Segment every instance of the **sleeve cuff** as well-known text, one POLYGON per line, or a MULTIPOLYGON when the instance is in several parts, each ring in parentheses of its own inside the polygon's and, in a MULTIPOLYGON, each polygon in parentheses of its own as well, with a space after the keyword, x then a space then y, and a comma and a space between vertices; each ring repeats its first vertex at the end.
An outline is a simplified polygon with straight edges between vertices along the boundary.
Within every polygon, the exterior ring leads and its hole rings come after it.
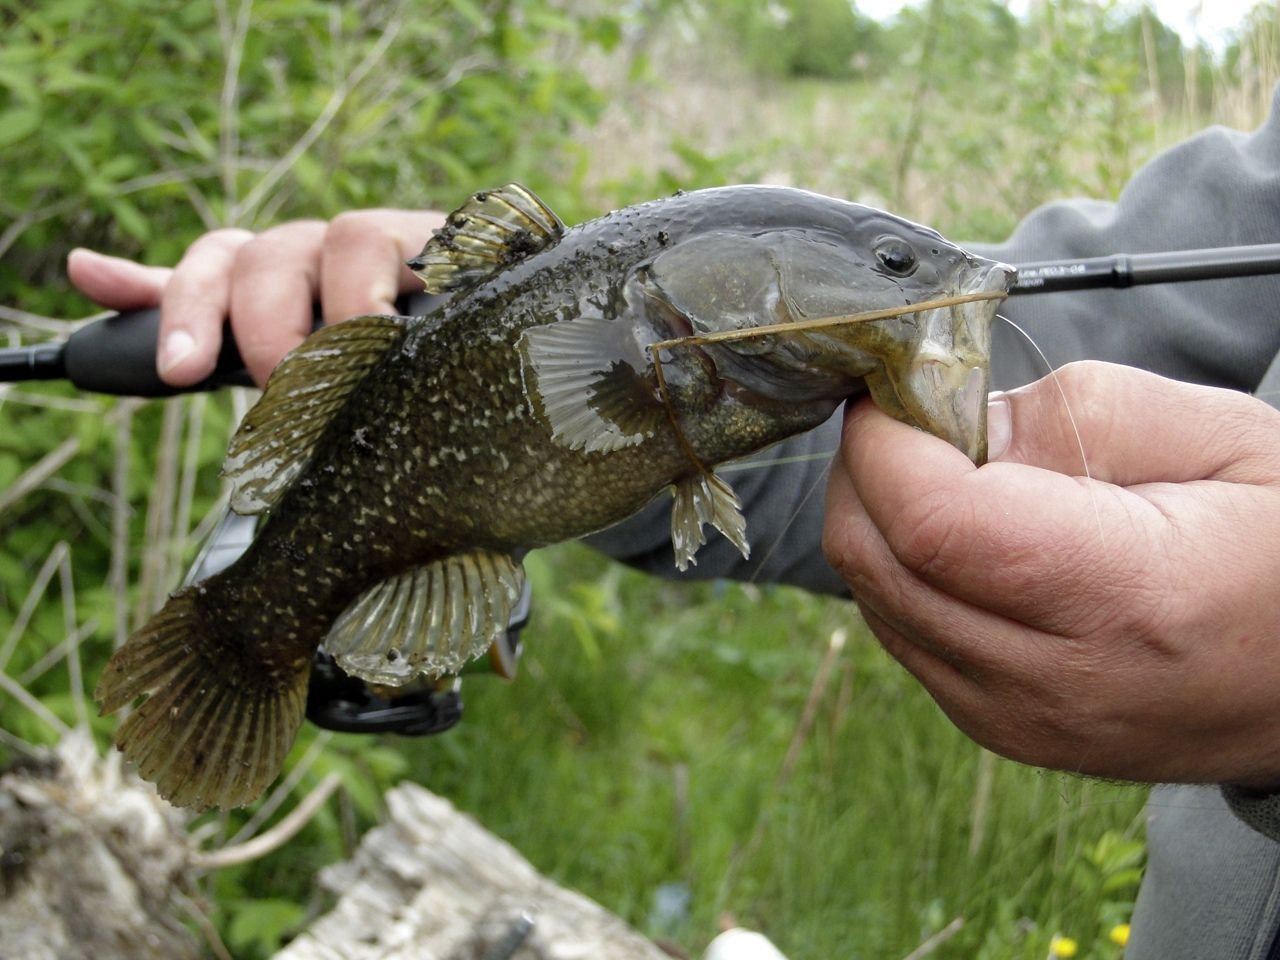
POLYGON ((1242 787, 1224 784, 1221 789, 1226 802, 1234 814, 1247 825, 1273 840, 1280 841, 1280 793, 1262 793, 1242 787))

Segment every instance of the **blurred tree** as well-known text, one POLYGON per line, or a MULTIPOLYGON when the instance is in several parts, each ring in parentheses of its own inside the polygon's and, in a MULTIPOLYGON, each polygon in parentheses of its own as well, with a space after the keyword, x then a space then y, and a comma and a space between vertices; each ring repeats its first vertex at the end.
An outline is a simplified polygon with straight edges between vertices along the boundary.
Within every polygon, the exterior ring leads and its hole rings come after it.
POLYGON ((0 0, 5 39, 0 51, 0 147, 4 152, 5 183, 0 193, 0 302, 22 301, 33 308, 59 309, 61 299, 43 292, 60 276, 63 255, 72 244, 96 245, 161 262, 171 261, 199 231, 217 226, 262 227, 287 216, 327 215, 349 206, 392 203, 449 205, 477 187, 521 177, 535 182, 559 173, 567 131, 596 112, 599 98, 575 68, 575 50, 617 42, 616 15, 598 12, 569 17, 554 0, 437 0, 428 4, 391 0, 328 4, 304 0, 109 0, 55 0, 39 4, 0 0))

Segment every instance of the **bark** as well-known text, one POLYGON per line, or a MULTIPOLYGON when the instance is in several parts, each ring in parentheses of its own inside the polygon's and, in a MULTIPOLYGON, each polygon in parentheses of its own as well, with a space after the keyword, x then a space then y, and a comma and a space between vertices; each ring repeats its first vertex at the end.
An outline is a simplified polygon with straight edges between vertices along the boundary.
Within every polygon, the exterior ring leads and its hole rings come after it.
POLYGON ((189 847, 182 814, 158 798, 150 786, 122 771, 117 756, 101 759, 87 734, 76 730, 46 757, 19 762, 0 776, 0 957, 28 960, 139 960, 143 958, 194 960, 201 954, 195 942, 176 918, 183 914, 176 902, 187 876, 189 847))
MULTIPOLYGON (((219 855, 196 852, 185 830, 186 815, 158 798, 153 788, 123 769, 117 752, 100 757, 88 735, 77 730, 46 756, 22 761, 0 775, 0 958, 31 960, 195 960, 203 951, 181 921, 195 919, 185 893, 219 855)), ((368 832, 351 860, 323 869, 318 881, 338 898, 336 906, 275 956, 279 960, 665 960, 666 954, 597 904, 542 877, 517 851, 439 797, 414 784, 402 784, 387 793, 388 822, 368 832)))
POLYGON ((516 850, 446 802, 415 784, 402 784, 387 794, 390 821, 368 833, 352 860, 323 870, 320 883, 341 897, 336 907, 276 956, 276 960, 592 960, 667 960, 667 955, 596 903, 541 876, 516 850))

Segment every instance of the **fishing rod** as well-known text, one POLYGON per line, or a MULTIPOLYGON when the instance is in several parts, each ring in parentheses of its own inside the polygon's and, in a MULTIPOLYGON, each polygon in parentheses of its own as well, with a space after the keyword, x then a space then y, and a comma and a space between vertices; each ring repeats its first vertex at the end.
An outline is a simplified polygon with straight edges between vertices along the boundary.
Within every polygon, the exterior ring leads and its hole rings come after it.
POLYGON ((1038 262, 1020 265, 1010 295, 1061 292, 1093 289, 1122 289, 1134 286, 1244 277, 1280 273, 1280 243, 1140 254, 1120 254, 1102 257, 1038 262))
MULTIPOLYGON (((160 321, 159 308, 105 314, 80 325, 66 340, 0 349, 0 382, 66 380, 82 391, 144 397, 161 397, 233 386, 253 386, 228 325, 214 370, 206 379, 185 387, 174 387, 161 380, 155 368, 160 321)), ((1280 273, 1280 243, 1020 264, 1010 296, 1244 277, 1280 273)), ((455 725, 461 717, 462 703, 456 683, 391 694, 344 675, 322 649, 316 654, 307 704, 307 717, 320 727, 351 732, 439 733, 455 725)), ((194 564, 189 579, 205 579, 234 560, 252 540, 256 518, 227 513, 194 564)), ((520 632, 529 615, 528 582, 505 635, 493 647, 489 669, 504 676, 513 676, 520 651, 520 632)), ((428 313, 441 299, 419 297, 396 304, 401 313, 428 313)))
MULTIPOLYGON (((186 387, 174 387, 161 380, 155 368, 160 316, 158 308, 107 314, 83 324, 64 341, 0 349, 0 382, 67 380, 80 390, 118 395, 159 397, 238 386, 253 386, 229 329, 225 330, 215 368, 208 378, 186 387)), ((1226 279, 1280 273, 1280 244, 1253 245, 1035 262, 1017 266, 1017 279, 1009 291, 1012 296, 1226 279)), ((401 301, 402 312, 412 312, 408 300, 401 301)), ((418 301, 418 313, 425 312, 418 301)))

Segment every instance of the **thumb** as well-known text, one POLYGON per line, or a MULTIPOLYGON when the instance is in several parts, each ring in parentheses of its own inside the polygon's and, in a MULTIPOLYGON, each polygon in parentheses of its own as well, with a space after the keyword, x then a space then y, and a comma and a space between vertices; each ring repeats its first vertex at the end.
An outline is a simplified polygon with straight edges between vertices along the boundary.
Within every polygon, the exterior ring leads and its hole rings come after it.
POLYGON ((1273 441, 1280 428, 1280 413, 1244 393, 1174 381, 1131 367, 1094 361, 1072 363, 1025 387, 992 396, 987 415, 993 460, 1031 465, 1070 475, 1085 476, 1122 486, 1153 482, 1182 482, 1205 479, 1260 483, 1280 472, 1273 441))

